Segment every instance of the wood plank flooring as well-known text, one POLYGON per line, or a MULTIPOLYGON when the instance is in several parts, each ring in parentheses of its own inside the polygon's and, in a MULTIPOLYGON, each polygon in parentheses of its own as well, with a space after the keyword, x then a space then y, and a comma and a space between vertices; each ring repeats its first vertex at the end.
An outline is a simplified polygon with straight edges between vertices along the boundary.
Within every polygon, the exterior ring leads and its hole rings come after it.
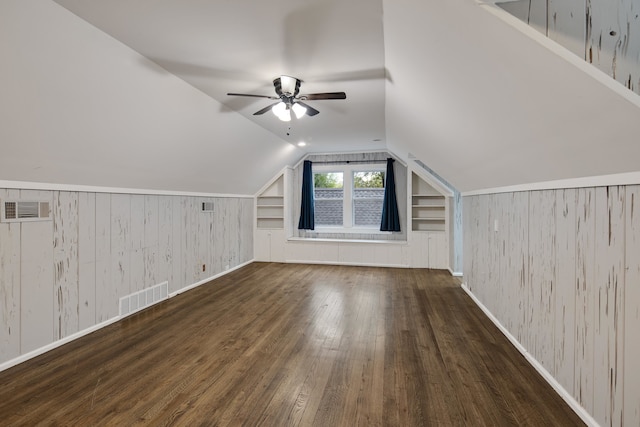
POLYGON ((127 426, 131 425, 302 426, 500 426, 504 425, 555 426, 584 425, 486 318, 448 273, 430 270, 255 263, 8 370, 0 373, 0 425, 127 426))

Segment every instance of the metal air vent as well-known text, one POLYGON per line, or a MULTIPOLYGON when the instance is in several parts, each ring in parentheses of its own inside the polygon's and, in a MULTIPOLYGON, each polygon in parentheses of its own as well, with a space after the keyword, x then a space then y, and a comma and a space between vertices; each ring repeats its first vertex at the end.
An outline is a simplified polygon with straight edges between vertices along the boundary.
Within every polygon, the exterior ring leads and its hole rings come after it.
POLYGON ((5 200, 1 203, 0 222, 7 222, 39 221, 50 220, 50 207, 48 201, 35 201, 13 200, 5 200))

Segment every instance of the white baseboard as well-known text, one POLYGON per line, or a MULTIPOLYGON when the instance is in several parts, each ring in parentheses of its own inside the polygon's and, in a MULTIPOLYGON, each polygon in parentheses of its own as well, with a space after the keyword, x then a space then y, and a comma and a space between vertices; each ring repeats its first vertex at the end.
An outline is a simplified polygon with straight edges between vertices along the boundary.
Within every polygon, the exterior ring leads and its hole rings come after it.
POLYGON ((573 397, 543 366, 540 362, 536 360, 518 340, 514 337, 469 289, 465 282, 461 286, 474 302, 498 328, 525 358, 542 376, 565 401, 571 408, 585 423, 588 427, 600 427, 596 421, 573 397))
POLYGON ((328 261, 306 260, 286 260, 285 263, 303 264, 326 265, 335 265, 356 266, 375 267, 398 268, 409 268, 409 265, 395 264, 369 263, 348 262, 334 261, 328 261))
MULTIPOLYGON (((49 351, 75 340, 123 319, 129 315, 124 316, 117 316, 83 330, 24 354, 0 364, 0 372, 43 354, 49 351)), ((255 261, 253 259, 249 261, 234 267, 230 269, 188 286, 169 294, 168 299, 202 285, 213 280, 245 266, 255 261)), ((163 299, 152 305, 168 300, 163 299)), ((151 305, 145 309, 153 306, 151 305)))
POLYGON ((450 268, 448 268, 448 270, 453 277, 463 277, 463 273, 461 272, 455 272, 450 268))

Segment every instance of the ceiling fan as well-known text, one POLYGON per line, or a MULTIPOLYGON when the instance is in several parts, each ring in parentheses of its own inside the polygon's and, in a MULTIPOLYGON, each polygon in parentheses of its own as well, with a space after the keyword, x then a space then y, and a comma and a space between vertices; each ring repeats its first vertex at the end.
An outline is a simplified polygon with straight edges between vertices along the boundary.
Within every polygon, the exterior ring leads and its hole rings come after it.
POLYGON ((283 75, 275 79, 273 82, 277 96, 231 93, 226 94, 230 96, 239 96, 265 98, 278 101, 254 113, 254 115, 261 115, 271 109, 278 118, 283 121, 291 121, 291 112, 292 110, 298 119, 305 115, 314 116, 320 112, 302 101, 307 101, 337 99, 346 99, 346 94, 342 92, 314 93, 315 94, 298 95, 302 81, 293 77, 283 75))

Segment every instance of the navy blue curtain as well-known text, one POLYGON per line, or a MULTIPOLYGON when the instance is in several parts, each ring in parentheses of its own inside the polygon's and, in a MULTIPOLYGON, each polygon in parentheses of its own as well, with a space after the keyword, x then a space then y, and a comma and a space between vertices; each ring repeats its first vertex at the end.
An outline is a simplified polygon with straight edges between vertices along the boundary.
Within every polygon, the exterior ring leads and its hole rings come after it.
POLYGON ((382 217, 380 231, 392 231, 397 232, 401 231, 395 187, 395 181, 393 165, 394 159, 388 157, 387 161, 384 200, 383 205, 382 217))
POLYGON ((298 229, 314 230, 314 183, 312 169, 312 162, 308 160, 305 160, 303 166, 303 180, 302 184, 301 207, 300 219, 299 220, 298 229))

